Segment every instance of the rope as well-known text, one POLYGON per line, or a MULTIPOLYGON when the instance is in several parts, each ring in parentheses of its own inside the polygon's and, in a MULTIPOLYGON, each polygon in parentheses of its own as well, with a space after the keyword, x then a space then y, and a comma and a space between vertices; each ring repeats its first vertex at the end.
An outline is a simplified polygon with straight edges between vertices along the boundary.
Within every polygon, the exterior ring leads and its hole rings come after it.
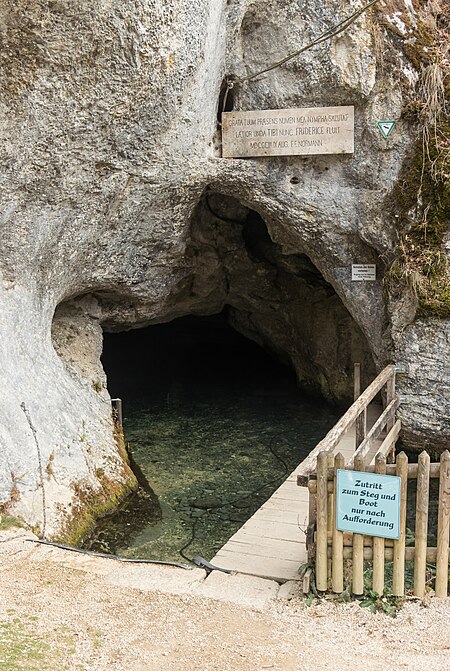
POLYGON ((41 534, 42 539, 46 538, 45 537, 47 520, 46 513, 46 497, 45 492, 43 471, 41 454, 39 444, 37 438, 37 432, 32 422, 30 414, 24 402, 22 402, 20 407, 21 407, 25 415, 33 435, 37 451, 40 482, 42 490, 43 521, 42 529, 41 534))
POLYGON ((223 110, 224 112, 229 92, 234 86, 254 79, 259 76, 275 69, 295 58, 307 50, 332 38, 347 30, 348 27, 353 23, 365 12, 372 6, 378 2, 378 0, 373 0, 337 24, 328 29, 311 42, 273 64, 254 73, 238 79, 227 79, 227 89, 224 96, 223 110))
POLYGON ((242 225, 243 221, 233 219, 220 215, 215 211, 211 205, 209 200, 209 196, 212 193, 205 192, 204 197, 204 203, 208 211, 211 215, 217 219, 226 223, 234 224, 238 224, 242 225))

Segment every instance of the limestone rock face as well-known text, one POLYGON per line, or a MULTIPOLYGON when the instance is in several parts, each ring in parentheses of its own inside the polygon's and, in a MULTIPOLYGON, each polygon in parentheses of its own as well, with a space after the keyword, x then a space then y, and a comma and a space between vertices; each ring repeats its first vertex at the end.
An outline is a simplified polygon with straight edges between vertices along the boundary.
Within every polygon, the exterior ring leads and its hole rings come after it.
MULTIPOLYGON (((355 155, 234 160, 221 158, 217 109, 224 76, 239 78, 261 69, 308 42, 345 16, 341 3, 297 2, 282 0, 140 0, 113 2, 102 0, 5 0, 0 7, 1 70, 0 87, 0 272, 0 367, 2 379, 0 413, 0 507, 19 515, 42 532, 44 488, 47 535, 62 535, 82 505, 93 508, 95 499, 107 495, 113 482, 123 494, 133 483, 113 437, 110 400, 100 360, 102 333, 168 321, 187 314, 215 314, 228 305, 232 326, 292 363, 302 384, 343 402, 350 397, 352 361, 363 361, 368 378, 392 359, 411 363, 402 391, 408 398, 403 414, 407 436, 449 435, 448 351, 448 322, 414 323, 414 301, 406 295, 395 321, 383 287, 384 260, 397 241, 391 213, 383 211, 383 198, 391 192, 416 130, 401 116, 404 99, 418 75, 400 50, 387 39, 383 47, 391 56, 391 68, 380 68, 372 18, 365 14, 344 33, 280 68, 233 88, 230 100, 237 110, 338 105, 355 105, 355 155), (351 282, 351 263, 377 263, 377 283, 351 282), (375 125, 379 119, 398 119, 395 132, 386 143, 375 125), (446 380, 435 386, 439 369, 446 380), (22 408, 25 402, 35 435, 22 408)), ((361 6, 351 0, 345 14, 361 6)), ((397 0, 401 12, 412 3, 397 0)))
POLYGON ((418 320, 403 331, 394 335, 399 358, 405 366, 406 374, 398 377, 398 389, 404 400, 399 412, 403 425, 404 440, 417 450, 428 449, 436 456, 441 447, 449 448, 450 422, 450 414, 446 410, 450 401, 450 378, 448 373, 450 348, 450 321, 433 319, 428 321, 418 320))

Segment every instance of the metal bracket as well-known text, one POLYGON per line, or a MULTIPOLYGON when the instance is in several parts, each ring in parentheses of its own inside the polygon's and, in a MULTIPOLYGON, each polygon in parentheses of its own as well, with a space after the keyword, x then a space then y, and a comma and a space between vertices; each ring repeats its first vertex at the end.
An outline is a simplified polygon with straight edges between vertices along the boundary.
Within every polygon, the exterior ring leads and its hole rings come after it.
POLYGON ((397 363, 395 366, 395 373, 398 374, 406 374, 408 371, 408 365, 403 363, 397 363))
POLYGON ((192 561, 198 566, 205 569, 209 573, 214 570, 229 574, 231 574, 233 571, 229 569, 222 568, 212 564, 206 560, 202 557, 197 555, 193 557, 192 561))

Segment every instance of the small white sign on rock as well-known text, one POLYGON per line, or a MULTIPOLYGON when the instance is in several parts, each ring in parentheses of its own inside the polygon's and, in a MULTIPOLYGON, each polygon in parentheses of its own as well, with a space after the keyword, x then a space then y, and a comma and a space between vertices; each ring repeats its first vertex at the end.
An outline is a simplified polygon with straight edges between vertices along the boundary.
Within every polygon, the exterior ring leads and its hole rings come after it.
POLYGON ((352 264, 352 281, 376 281, 376 264, 352 264))

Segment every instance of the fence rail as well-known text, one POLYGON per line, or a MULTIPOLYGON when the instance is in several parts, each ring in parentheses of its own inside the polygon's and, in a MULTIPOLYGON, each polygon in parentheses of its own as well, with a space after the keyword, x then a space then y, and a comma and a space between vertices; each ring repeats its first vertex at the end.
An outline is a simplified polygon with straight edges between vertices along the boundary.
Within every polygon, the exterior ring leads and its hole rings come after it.
POLYGON ((399 400, 395 394, 395 377, 396 369, 394 364, 387 365, 369 386, 361 394, 360 389, 361 370, 359 364, 355 364, 355 401, 328 433, 323 440, 319 442, 302 464, 302 472, 298 474, 297 483, 301 486, 307 486, 309 474, 316 468, 318 455, 322 452, 333 453, 346 432, 354 426, 356 435, 355 456, 366 456, 386 428, 387 434, 380 449, 387 457, 394 452, 396 441, 400 431, 400 423, 395 421, 395 413, 399 404, 399 400), (370 431, 367 430, 367 411, 369 405, 382 390, 385 390, 386 407, 370 431))
MULTIPOLYGON (((450 452, 446 450, 441 456, 440 463, 430 463, 430 456, 425 452, 421 453, 417 464, 409 464, 406 454, 402 452, 397 456, 395 464, 386 464, 386 455, 390 449, 385 448, 377 454, 374 465, 366 467, 363 450, 355 454, 352 468, 345 469, 400 476, 400 529, 399 538, 395 540, 340 531, 335 526, 337 469, 344 469, 345 461, 341 453, 333 457, 328 451, 321 451, 317 457, 317 470, 310 475, 308 482, 310 501, 310 510, 314 511, 314 519, 307 540, 309 557, 314 559, 316 567, 316 586, 319 591, 331 590, 336 593, 344 592, 344 561, 351 559, 351 592, 360 596, 364 591, 364 561, 372 561, 372 589, 379 594, 383 593, 385 582, 385 561, 392 561, 392 593, 397 596, 403 596, 405 592, 405 561, 414 562, 414 596, 423 597, 426 589, 427 563, 435 563, 435 593, 438 598, 448 596, 450 519, 450 452), (429 548, 428 543, 430 478, 439 478, 437 538, 436 546, 429 548), (415 546, 406 547, 406 523, 408 482, 412 479, 417 479, 417 491, 415 505, 415 546)), ((386 440, 397 431, 395 423, 388 434, 386 440)))

